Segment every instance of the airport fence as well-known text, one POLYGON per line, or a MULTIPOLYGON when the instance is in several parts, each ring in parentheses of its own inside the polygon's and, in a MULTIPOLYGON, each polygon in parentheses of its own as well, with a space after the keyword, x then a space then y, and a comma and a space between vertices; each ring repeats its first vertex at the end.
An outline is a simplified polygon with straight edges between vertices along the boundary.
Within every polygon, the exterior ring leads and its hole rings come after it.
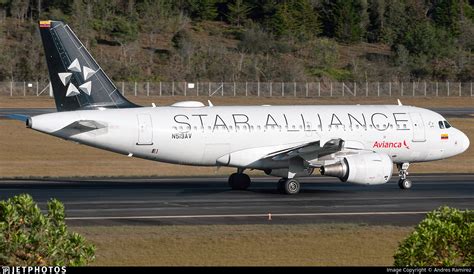
MULTIPOLYGON (((445 82, 330 82, 116 82, 117 88, 126 96, 197 96, 214 97, 218 96, 261 97, 380 97, 455 97, 474 97, 473 82, 445 82)), ((0 96, 50 96, 52 91, 48 82, 32 82, 24 81, 22 82, 0 82, 0 96)))

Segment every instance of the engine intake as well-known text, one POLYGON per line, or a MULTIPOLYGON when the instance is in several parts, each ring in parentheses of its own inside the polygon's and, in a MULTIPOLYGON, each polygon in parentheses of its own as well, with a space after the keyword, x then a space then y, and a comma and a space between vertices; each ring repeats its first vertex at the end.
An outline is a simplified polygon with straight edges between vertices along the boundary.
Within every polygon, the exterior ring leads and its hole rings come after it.
POLYGON ((336 163, 327 165, 320 167, 320 171, 321 175, 335 177, 339 178, 341 181, 350 183, 372 185, 385 183, 389 181, 392 175, 393 167, 393 163, 391 159, 387 154, 375 153, 368 154, 352 155, 343 158, 342 160, 336 163))

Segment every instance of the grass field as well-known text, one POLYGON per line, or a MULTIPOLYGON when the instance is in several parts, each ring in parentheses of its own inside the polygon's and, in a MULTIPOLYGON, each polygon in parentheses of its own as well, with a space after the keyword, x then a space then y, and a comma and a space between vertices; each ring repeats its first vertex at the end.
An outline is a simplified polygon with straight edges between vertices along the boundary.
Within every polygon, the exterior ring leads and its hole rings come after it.
MULTIPOLYGON (((204 176, 215 175, 226 176, 234 171, 233 169, 223 168, 180 166, 161 163, 135 158, 129 158, 125 156, 77 144, 27 129, 22 122, 5 119, 0 119, 0 177, 40 177, 44 176, 55 177, 90 176, 196 176, 204 176)), ((410 167, 410 172, 415 173, 428 172, 432 173, 459 172, 474 172, 474 144, 465 153, 446 160, 426 163, 415 164, 410 167)), ((0 97, 0 107, 54 107, 53 99, 43 98, 0 97)), ((431 99, 421 98, 418 105, 423 106, 440 106, 446 99, 446 105, 457 104, 464 106, 472 106, 473 100, 469 98, 459 98, 431 99)), ((265 98, 225 97, 212 98, 215 104, 257 104, 268 103, 265 98)), ((471 140, 474 140, 474 117, 472 118, 453 118, 449 120, 453 125, 467 134, 471 140)), ((282 99, 270 98, 274 104, 321 103, 300 99, 282 99)), ((168 100, 167 104, 183 98, 162 97, 168 100)), ((325 103, 336 103, 335 98, 329 98, 325 103)), ((146 97, 138 97, 142 100, 152 100, 146 97)), ((253 172, 253 175, 260 175, 264 172, 253 172)), ((365 101, 365 103, 378 103, 373 101, 365 101)), ((346 102, 345 103, 356 103, 357 101, 346 102)), ((199 101, 204 99, 200 96, 199 101)))
POLYGON ((393 255, 399 244, 413 229, 408 227, 378 226, 370 226, 349 224, 305 225, 269 225, 216 225, 194 226, 132 226, 110 227, 72 227, 72 230, 84 235, 88 240, 96 245, 96 260, 92 265, 131 265, 190 266, 275 266, 281 265, 294 266, 393 266, 393 255))

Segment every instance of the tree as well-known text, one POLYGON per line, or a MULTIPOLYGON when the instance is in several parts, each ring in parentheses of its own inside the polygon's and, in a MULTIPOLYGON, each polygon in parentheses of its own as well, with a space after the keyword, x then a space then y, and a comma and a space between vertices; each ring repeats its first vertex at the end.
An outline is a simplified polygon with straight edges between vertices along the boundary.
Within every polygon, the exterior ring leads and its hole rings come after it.
POLYGON ((446 207, 442 207, 427 214, 427 217, 416 226, 415 231, 404 240, 400 245, 394 257, 395 261, 395 266, 408 266, 412 267, 421 266, 472 266, 474 263, 474 211, 470 210, 461 211, 457 209, 446 207))
POLYGON ((367 37, 369 42, 380 42, 381 38, 384 27, 384 23, 385 1, 383 0, 370 0, 368 3, 368 7, 369 23, 367 27, 367 37))
POLYGON ((288 0, 276 6, 276 11, 272 18, 270 25, 271 28, 274 33, 280 36, 285 36, 294 37, 300 40, 307 40, 320 34, 321 32, 321 25, 318 16, 309 0, 288 0))
POLYGON ((361 0, 354 1, 336 0, 323 0, 321 9, 323 26, 325 35, 331 37, 335 37, 337 40, 345 42, 353 42, 361 40, 365 36, 364 22, 366 14, 365 6, 365 2, 361 0))
POLYGON ((216 4, 216 0, 187 0, 186 4, 185 5, 185 10, 187 10, 192 18, 199 20, 212 20, 216 18, 218 13, 217 10, 216 4))
POLYGON ((73 232, 68 232, 65 222, 65 216, 63 204, 54 198, 48 202, 48 211, 46 215, 43 214, 30 195, 22 194, 0 202, 0 265, 51 265, 76 266, 85 265, 94 259, 95 247, 87 243, 81 235, 73 232))
POLYGON ((10 4, 10 10, 11 14, 21 21, 23 21, 26 19, 29 6, 29 1, 27 0, 12 0, 10 4))
POLYGON ((122 55, 126 58, 126 50, 125 46, 129 43, 135 41, 138 37, 138 27, 135 21, 131 20, 127 20, 124 16, 113 16, 111 20, 107 22, 106 26, 107 32, 117 43, 119 43, 122 49, 122 55))
POLYGON ((405 34, 408 28, 408 20, 407 16, 405 12, 405 6, 404 2, 396 0, 385 0, 385 9, 383 14, 383 18, 384 26, 381 30, 381 41, 388 43, 394 51, 396 45, 399 43, 400 37, 405 34))
POLYGON ((243 22, 247 19, 252 9, 253 8, 249 5, 243 2, 243 0, 234 0, 236 1, 228 5, 229 12, 227 16, 228 21, 231 23, 238 26, 241 26, 243 22))
POLYGON ((424 22, 416 25, 406 32, 404 36, 401 38, 401 42, 412 55, 420 56, 425 55, 430 58, 432 58, 449 55, 449 51, 453 49, 452 47, 453 43, 452 38, 447 33, 447 32, 441 29, 438 29, 432 25, 428 22, 424 22))
POLYGON ((434 22, 437 27, 444 28, 449 31, 455 36, 459 35, 460 30, 459 27, 459 21, 461 20, 462 6, 461 0, 441 0, 436 2, 433 6, 432 17, 434 22))
POLYGON ((248 53, 256 54, 261 53, 265 54, 270 53, 274 47, 274 40, 273 36, 269 33, 264 31, 263 29, 258 26, 253 26, 243 32, 240 41, 237 46, 239 50, 248 53))

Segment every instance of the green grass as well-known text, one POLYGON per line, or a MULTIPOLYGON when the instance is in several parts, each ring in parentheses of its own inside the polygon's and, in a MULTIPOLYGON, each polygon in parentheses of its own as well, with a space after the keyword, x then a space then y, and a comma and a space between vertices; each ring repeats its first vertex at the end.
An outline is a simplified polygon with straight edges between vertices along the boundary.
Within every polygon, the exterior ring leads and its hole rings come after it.
POLYGON ((249 225, 148 226, 72 227, 73 230, 82 234, 97 246, 95 265, 147 265, 170 266, 316 266, 380 266, 393 264, 393 255, 399 244, 413 229, 408 227, 372 226, 349 224, 273 225, 270 220, 268 224, 249 225))

